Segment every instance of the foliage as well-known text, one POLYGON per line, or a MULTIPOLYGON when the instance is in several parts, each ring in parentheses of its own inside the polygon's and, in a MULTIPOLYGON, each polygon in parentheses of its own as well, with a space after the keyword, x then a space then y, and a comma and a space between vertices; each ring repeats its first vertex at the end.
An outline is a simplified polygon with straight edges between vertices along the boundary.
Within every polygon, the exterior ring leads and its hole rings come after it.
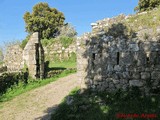
MULTIPOLYGON (((61 78, 73 73, 75 73, 75 70, 66 70, 64 71, 60 74, 55 75, 54 77, 41 80, 34 80, 30 79, 28 80, 28 84, 25 84, 22 82, 17 83, 19 84, 15 84, 8 88, 6 92, 4 93, 6 94, 1 95, 0 98, 0 102, 5 102, 12 99, 17 96, 21 94, 36 88, 43 86, 57 80, 59 79, 57 78, 61 78)), ((10 82, 11 82, 11 80, 7 80, 10 82)))
POLYGON ((41 33, 40 34, 40 37, 43 38, 51 38, 55 35, 54 34, 58 32, 60 27, 64 24, 65 17, 64 17, 63 13, 58 11, 57 9, 49 7, 50 6, 46 3, 41 3, 43 2, 36 4, 33 8, 33 9, 32 13, 26 12, 24 15, 24 20, 26 24, 26 31, 30 33, 37 32, 41 33))
POLYGON ((74 28, 71 24, 66 24, 60 28, 59 35, 57 37, 49 39, 43 38, 45 39, 41 39, 41 42, 43 46, 47 46, 60 43, 66 48, 67 47, 74 42, 75 38, 75 37, 77 34, 76 30, 74 28))
POLYGON ((1 47, 0 50, 0 65, 3 61, 3 51, 1 47))
POLYGON ((141 12, 145 11, 150 10, 159 6, 160 4, 160 0, 139 0, 138 6, 136 8, 135 6, 135 11, 141 12))
POLYGON ((5 62, 2 61, 0 61, 0 65, 1 65, 5 62))
MULTIPOLYGON (((153 95, 149 96, 141 95, 138 89, 134 88, 133 90, 127 91, 123 91, 119 90, 112 93, 102 92, 95 92, 88 90, 86 90, 82 93, 79 92, 79 89, 73 91, 70 95, 65 98, 63 102, 59 105, 58 109, 53 113, 51 120, 108 120, 125 119, 123 118, 118 118, 117 115, 122 113, 123 114, 140 114, 138 115, 145 114, 152 114, 152 113, 156 114, 158 119, 160 116, 160 112, 159 108, 160 104, 160 95, 153 95), (71 104, 67 104, 68 98, 72 99, 72 103, 71 104)), ((141 120, 143 119, 139 117, 135 119, 137 120, 141 120)))
POLYGON ((30 35, 27 35, 27 36, 22 42, 20 45, 21 48, 24 49, 28 41, 29 41, 30 35))
MULTIPOLYGON (((135 31, 138 31, 142 29, 153 29, 153 32, 155 32, 156 31, 158 26, 160 26, 160 15, 159 17, 160 11, 160 7, 159 7, 155 10, 153 10, 148 12, 144 14, 137 14, 133 16, 129 17, 127 21, 124 21, 124 24, 135 31)), ((151 33, 149 34, 153 34, 155 38, 156 33, 151 33)))
POLYGON ((46 46, 45 47, 53 44, 57 44, 58 40, 57 38, 46 39, 45 37, 45 39, 41 39, 42 46, 46 46))
POLYGON ((23 74, 15 73, 3 73, 0 77, 0 95, 6 92, 7 89, 14 85, 20 83, 18 82, 25 80, 23 78, 23 74))
MULTIPOLYGON (((143 13, 127 16, 124 18, 123 16, 123 19, 116 17, 114 18, 113 22, 110 23, 109 26, 105 27, 104 30, 107 35, 111 35, 113 37, 119 37, 123 35, 129 39, 139 37, 137 38, 143 39, 148 37, 151 38, 158 37, 160 34, 160 32, 158 31, 160 24, 160 15, 159 17, 160 11, 160 6, 156 8, 158 9, 153 10, 143 13), (145 34, 146 33, 148 34, 145 34)), ((135 38, 134 40, 136 40, 135 38)))
POLYGON ((68 46, 73 43, 74 39, 75 38, 71 38, 66 36, 62 36, 61 38, 60 36, 60 42, 64 48, 70 47, 68 46))
POLYGON ((68 45, 71 45, 75 40, 75 38, 74 37, 60 36, 56 38, 46 39, 42 39, 41 42, 43 46, 47 46, 55 44, 60 44, 58 43, 62 44, 62 46, 66 48, 70 46, 68 45))

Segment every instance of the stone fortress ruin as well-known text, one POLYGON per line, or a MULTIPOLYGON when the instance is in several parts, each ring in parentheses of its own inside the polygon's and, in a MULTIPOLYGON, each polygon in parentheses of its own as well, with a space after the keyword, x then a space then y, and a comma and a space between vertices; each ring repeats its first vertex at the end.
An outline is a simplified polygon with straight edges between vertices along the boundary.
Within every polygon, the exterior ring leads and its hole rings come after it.
MULTIPOLYGON (((133 86, 139 88, 147 93, 155 90, 160 88, 160 47, 159 36, 153 37, 149 37, 150 33, 150 30, 142 29, 137 32, 132 32, 132 36, 128 36, 126 33, 128 28, 122 23, 118 23, 114 17, 110 19, 105 19, 96 23, 92 23, 92 32, 84 34, 83 36, 78 38, 77 43, 77 68, 79 80, 82 88, 90 88, 97 91, 114 91, 120 89, 126 90, 133 86), (146 31, 143 37, 140 36, 146 31), (103 29, 108 26, 108 30, 103 29)), ((123 15, 119 15, 123 20, 129 18, 123 15)), ((156 32, 160 34, 160 30, 157 26, 156 32)))
POLYGON ((46 77, 47 74, 45 70, 47 66, 46 66, 49 61, 59 60, 60 61, 67 60, 74 55, 75 55, 76 49, 75 42, 72 43, 65 48, 61 43, 57 40, 56 44, 50 44, 46 46, 44 45, 42 46, 38 32, 34 32, 30 37, 24 49, 21 48, 19 44, 13 44, 9 46, 7 46, 7 50, 4 57, 4 67, 0 67, 0 73, 2 73, 6 71, 10 73, 13 72, 21 72, 23 68, 23 71, 26 67, 28 68, 29 76, 35 79, 38 78, 42 78, 46 77))
MULTIPOLYGON (((72 45, 64 51, 62 46, 58 46, 54 51, 48 53, 53 53, 53 57, 58 51, 58 56, 62 56, 61 53, 65 53, 65 56, 69 56, 69 53, 75 52, 75 48, 77 48, 77 69, 78 81, 82 88, 90 88, 97 91, 114 91, 120 89, 126 90, 131 87, 139 87, 143 91, 148 92, 156 90, 160 88, 160 27, 156 25, 156 31, 155 29, 156 37, 151 34, 155 31, 151 28, 146 28, 140 27, 136 32, 132 30, 129 31, 129 28, 122 22, 128 20, 129 16, 120 15, 120 16, 113 18, 108 18, 91 24, 92 26, 92 32, 84 34, 82 37, 77 38, 77 46, 72 45), (120 21, 116 20, 120 18, 120 21)), ((8 48, 8 52, 6 55, 4 60, 8 71, 18 71, 22 69, 25 65, 28 66, 29 73, 31 77, 36 78, 44 78, 44 54, 45 52, 39 39, 39 34, 34 32, 23 51, 17 46, 13 46, 8 48)))
POLYGON ((23 51, 19 46, 20 45, 16 45, 10 46, 8 47, 7 52, 4 59, 5 64, 7 67, 7 71, 12 72, 18 72, 26 66, 27 66, 28 70, 30 76, 35 79, 38 78, 44 78, 44 51, 39 38, 38 32, 36 32, 32 34, 23 51))

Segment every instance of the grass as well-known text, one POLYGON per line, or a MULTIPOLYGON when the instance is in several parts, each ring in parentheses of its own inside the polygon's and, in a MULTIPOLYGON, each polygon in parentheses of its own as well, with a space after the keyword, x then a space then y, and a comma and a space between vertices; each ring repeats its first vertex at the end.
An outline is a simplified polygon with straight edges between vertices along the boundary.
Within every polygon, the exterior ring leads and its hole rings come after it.
POLYGON ((49 68, 59 67, 68 68, 76 68, 77 63, 76 62, 76 54, 74 53, 72 53, 70 58, 67 60, 65 60, 61 61, 57 59, 58 60, 52 61, 49 63, 49 68))
POLYGON ((140 13, 138 14, 132 15, 126 19, 123 18, 125 17, 121 17, 121 15, 114 18, 114 20, 109 22, 109 26, 103 28, 107 35, 110 35, 116 38, 117 37, 122 35, 121 31, 122 33, 122 30, 124 34, 130 38, 133 38, 138 34, 136 33, 140 31, 140 36, 136 36, 141 38, 146 37, 146 34, 151 38, 159 36, 160 34, 157 30, 160 26, 160 15, 159 17, 160 11, 160 6, 156 8, 158 9, 151 10, 144 13, 140 13), (121 27, 120 25, 121 23, 121 27), (125 26, 125 30, 124 28, 125 26), (111 34, 108 34, 109 33, 111 34))
POLYGON ((147 28, 155 28, 160 25, 160 15, 159 17, 160 11, 159 13, 160 7, 159 7, 155 10, 148 11, 146 14, 137 14, 133 16, 128 19, 127 23, 132 26, 132 29, 133 27, 136 31, 140 26, 147 28))
MULTIPOLYGON (((129 120, 141 120, 143 119, 141 116, 143 114, 154 114, 156 115, 155 119, 156 119, 160 118, 160 95, 156 95, 146 96, 139 94, 140 93, 138 90, 128 91, 130 92, 119 91, 112 93, 102 92, 94 93, 89 90, 84 91, 83 93, 79 94, 78 89, 73 90, 69 96, 73 99, 73 100, 72 104, 68 105, 66 101, 68 96, 66 98, 59 106, 59 107, 53 115, 51 120, 117 120, 115 119, 122 120, 126 119, 129 120), (139 116, 135 118, 132 117, 128 118, 127 117, 121 118, 120 118, 119 114, 136 114, 139 116)), ((148 120, 153 119, 146 116, 144 119, 145 119, 148 120)))
POLYGON ((76 62, 68 61, 64 61, 66 62, 50 62, 49 66, 50 68, 54 67, 58 67, 71 68, 76 68, 76 62))
MULTIPOLYGON (((62 73, 51 78, 40 80, 29 80, 29 81, 27 85, 24 85, 21 81, 18 85, 17 87, 17 85, 13 86, 11 87, 13 88, 9 88, 6 93, 1 96, 0 97, 0 102, 1 103, 5 102, 10 100, 21 94, 34 89, 45 85, 55 81, 59 79, 60 78, 64 77, 72 73, 74 73, 77 71, 73 70, 66 70, 62 72, 62 73)), ((0 105, 0 109, 1 108, 1 104, 0 105)))
POLYGON ((75 43, 75 38, 71 37, 63 36, 60 37, 48 39, 42 39, 41 42, 43 46, 49 46, 55 44, 61 44, 63 47, 68 48, 70 44, 71 45, 74 41, 75 43))

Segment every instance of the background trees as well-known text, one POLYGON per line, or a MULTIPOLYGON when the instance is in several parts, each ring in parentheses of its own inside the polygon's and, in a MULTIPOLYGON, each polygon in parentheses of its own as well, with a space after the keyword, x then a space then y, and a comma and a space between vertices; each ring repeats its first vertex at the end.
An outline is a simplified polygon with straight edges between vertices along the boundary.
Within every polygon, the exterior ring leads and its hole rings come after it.
POLYGON ((58 34, 59 29, 63 24, 64 26, 64 22, 65 18, 62 12, 60 12, 56 9, 54 8, 50 8, 48 4, 49 3, 40 3, 36 4, 33 8, 33 9, 32 13, 26 12, 23 17, 26 24, 26 31, 31 34, 31 33, 35 32, 39 32, 40 33, 40 37, 42 38, 46 38, 48 39, 54 37, 57 32, 58 34))
POLYGON ((139 0, 138 6, 136 8, 135 6, 135 11, 142 12, 147 10, 151 10, 151 9, 155 8, 160 5, 160 0, 139 0))

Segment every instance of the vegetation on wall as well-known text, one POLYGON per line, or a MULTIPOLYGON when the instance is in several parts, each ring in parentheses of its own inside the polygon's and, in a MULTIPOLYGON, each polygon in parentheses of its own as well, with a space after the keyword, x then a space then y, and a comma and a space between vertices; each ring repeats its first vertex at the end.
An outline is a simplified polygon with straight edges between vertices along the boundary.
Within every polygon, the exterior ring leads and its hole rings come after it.
POLYGON ((3 62, 3 52, 1 48, 0 49, 0 64, 4 63, 3 62))
POLYGON ((49 3, 41 3, 43 2, 36 4, 33 8, 33 9, 32 13, 28 12, 27 11, 24 15, 24 20, 26 24, 26 31, 30 34, 34 32, 38 32, 40 33, 40 37, 43 38, 47 38, 47 39, 51 38, 55 36, 55 34, 59 32, 59 28, 64 24, 65 17, 64 17, 63 13, 54 8, 52 8, 47 4, 49 3))
POLYGON ((64 48, 70 47, 68 46, 73 43, 74 38, 66 37, 67 36, 63 36, 61 37, 60 38, 60 42, 64 48))
POLYGON ((65 48, 67 47, 74 42, 76 38, 75 38, 77 34, 77 33, 73 26, 72 25, 67 23, 68 24, 63 25, 60 29, 59 34, 57 37, 49 39, 45 38, 41 40, 42 45, 45 46, 49 46, 49 45, 61 43, 65 48))
POLYGON ((133 15, 126 16, 122 15, 115 17, 109 22, 109 26, 105 27, 104 26, 104 30, 106 34, 116 38, 116 37, 120 36, 124 36, 129 38, 133 38, 137 37, 141 39, 141 38, 146 39, 158 37, 160 34, 159 30, 160 26, 160 15, 159 17, 160 11, 160 7, 157 7, 157 9, 145 12, 146 13, 140 13, 133 15), (138 37, 137 35, 138 33, 138 37))
POLYGON ((24 49, 28 41, 29 41, 30 35, 27 35, 27 36, 22 42, 20 45, 21 48, 24 49))

